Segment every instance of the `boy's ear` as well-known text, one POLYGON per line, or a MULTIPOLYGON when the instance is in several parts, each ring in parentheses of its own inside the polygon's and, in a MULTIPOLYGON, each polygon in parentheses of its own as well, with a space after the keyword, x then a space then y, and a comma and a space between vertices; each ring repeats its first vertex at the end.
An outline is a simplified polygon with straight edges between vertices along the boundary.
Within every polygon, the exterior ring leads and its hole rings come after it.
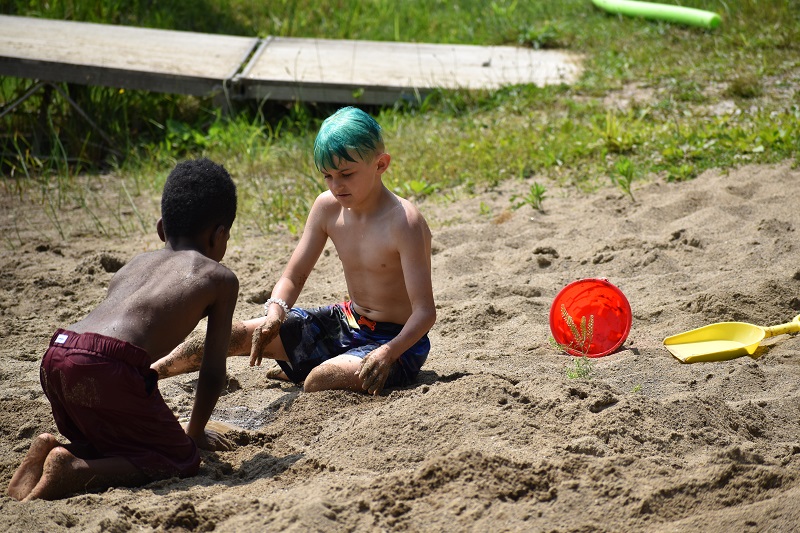
POLYGON ((159 238, 163 241, 161 242, 166 242, 166 236, 164 232, 163 225, 163 219, 159 218, 157 222, 157 231, 159 238))
POLYGON ((387 170, 391 161, 391 157, 390 154, 384 152, 379 155, 377 159, 377 172, 379 176, 381 174, 387 170))
POLYGON ((211 240, 210 244, 212 248, 216 248, 221 245, 226 247, 228 239, 228 234, 229 230, 223 225, 218 225, 211 235, 211 240))

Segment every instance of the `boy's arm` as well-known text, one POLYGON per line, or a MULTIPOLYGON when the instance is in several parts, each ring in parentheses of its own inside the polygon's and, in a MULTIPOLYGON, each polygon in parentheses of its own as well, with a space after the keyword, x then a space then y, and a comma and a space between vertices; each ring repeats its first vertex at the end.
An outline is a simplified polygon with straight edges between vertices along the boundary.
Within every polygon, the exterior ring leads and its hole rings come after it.
POLYGON ((233 313, 237 302, 239 285, 238 280, 232 272, 226 269, 220 275, 211 280, 216 290, 216 296, 209 308, 206 337, 193 408, 186 432, 200 448, 216 449, 223 444, 215 438, 209 439, 204 430, 226 381, 226 357, 230 340, 233 313))
POLYGON ((389 374, 392 364, 397 361, 404 352, 410 348, 428 332, 436 321, 436 313, 431 280, 431 233, 423 217, 415 210, 408 214, 408 224, 400 226, 395 235, 401 262, 405 285, 412 309, 412 313, 399 334, 392 340, 370 353, 363 359, 359 373, 363 389, 372 394, 379 394, 389 374))
MULTIPOLYGON (((271 294, 272 298, 281 300, 290 308, 294 305, 323 250, 328 237, 326 226, 327 211, 333 206, 323 192, 314 202, 306 222, 302 236, 281 276, 274 286, 271 294)), ((250 366, 261 365, 263 349, 279 332, 280 326, 286 318, 286 313, 279 304, 273 303, 267 310, 265 319, 261 326, 254 330, 251 348, 250 366)))

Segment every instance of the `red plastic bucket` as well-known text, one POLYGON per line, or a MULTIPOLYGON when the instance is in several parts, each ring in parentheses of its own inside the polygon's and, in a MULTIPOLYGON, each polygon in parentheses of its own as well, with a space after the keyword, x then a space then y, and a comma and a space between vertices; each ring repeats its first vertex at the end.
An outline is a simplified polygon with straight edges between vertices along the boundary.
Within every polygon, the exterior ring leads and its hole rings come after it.
POLYGON ((607 280, 599 278, 588 278, 571 282, 559 292, 552 304, 549 317, 550 329, 554 339, 564 351, 575 356, 601 357, 610 354, 619 348, 626 339, 630 331, 632 320, 630 304, 621 290, 607 280))

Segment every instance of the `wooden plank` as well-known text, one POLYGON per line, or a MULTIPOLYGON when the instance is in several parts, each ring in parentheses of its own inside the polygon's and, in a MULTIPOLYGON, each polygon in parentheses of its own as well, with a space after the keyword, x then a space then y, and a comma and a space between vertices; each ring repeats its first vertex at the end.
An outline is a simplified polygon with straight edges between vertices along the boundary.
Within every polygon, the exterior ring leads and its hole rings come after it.
POLYGON ((581 57, 564 51, 539 51, 516 47, 457 45, 271 37, 263 41, 253 37, 240 37, 0 15, 0 74, 56 82, 67 82, 176 93, 207 95, 228 87, 233 98, 246 98, 351 103, 390 104, 401 98, 414 99, 436 88, 495 89, 504 85, 533 83, 537 85, 573 83, 580 74, 581 57), (246 60, 258 45, 258 50, 245 66, 246 60))
POLYGON ((568 52, 549 50, 535 50, 519 47, 456 45, 273 37, 263 42, 237 80, 242 95, 247 98, 381 104, 391 103, 400 98, 414 98, 435 88, 494 89, 507 85, 532 83, 541 86, 549 84, 574 83, 581 71, 581 57, 568 52))
POLYGON ((258 44, 258 38, 197 33, 0 15, 0 74, 57 82, 66 82, 165 92, 204 95, 221 89, 224 82, 232 78, 258 44))

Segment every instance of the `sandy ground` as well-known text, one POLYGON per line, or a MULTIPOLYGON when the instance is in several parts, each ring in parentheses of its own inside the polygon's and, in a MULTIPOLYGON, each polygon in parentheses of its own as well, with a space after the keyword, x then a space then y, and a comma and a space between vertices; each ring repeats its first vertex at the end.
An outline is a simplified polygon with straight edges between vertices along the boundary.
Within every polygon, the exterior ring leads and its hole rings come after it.
MULTIPOLYGON (((764 341, 756 355, 723 362, 682 364, 662 347, 663 337, 717 321, 738 320, 766 326, 789 321, 800 312, 800 171, 787 164, 708 172, 688 183, 672 184, 657 180, 634 189, 635 203, 613 188, 590 194, 552 189, 541 213, 525 207, 498 217, 529 184, 514 181, 491 193, 446 205, 430 202, 420 204, 434 231, 434 288, 440 318, 431 333, 433 348, 418 384, 373 398, 350 392, 303 393, 295 386, 265 379, 268 366, 250 369, 244 357, 229 361, 229 385, 213 416, 244 428, 229 435, 239 444, 233 452, 206 453, 199 477, 183 480, 169 479, 133 489, 118 488, 52 502, 21 503, 0 496, 0 530, 7 531, 635 531, 797 531, 800 523, 800 336, 785 335, 764 341), (586 277, 606 277, 627 295, 634 314, 631 334, 618 352, 593 361, 589 379, 570 379, 566 373, 578 359, 561 353, 549 343, 548 311, 555 295, 567 282, 586 277), (481 215, 481 203, 495 214, 481 215)), ((3 232, 17 231, 25 245, 5 246, 0 256, 0 478, 4 489, 35 434, 56 430, 38 382, 38 365, 53 329, 78 319, 101 299, 112 273, 133 254, 160 246, 155 234, 117 239, 75 236, 62 243, 24 222, 11 224, 6 202, 3 232)), ((291 239, 236 240, 224 262, 239 275, 242 289, 236 317, 255 316, 294 244, 291 239)), ((298 304, 321 305, 346 296, 334 250, 326 251, 298 304)), ((178 416, 189 415, 196 374, 161 381, 161 391, 178 416)), ((32 205, 17 221, 47 223, 32 205)))

